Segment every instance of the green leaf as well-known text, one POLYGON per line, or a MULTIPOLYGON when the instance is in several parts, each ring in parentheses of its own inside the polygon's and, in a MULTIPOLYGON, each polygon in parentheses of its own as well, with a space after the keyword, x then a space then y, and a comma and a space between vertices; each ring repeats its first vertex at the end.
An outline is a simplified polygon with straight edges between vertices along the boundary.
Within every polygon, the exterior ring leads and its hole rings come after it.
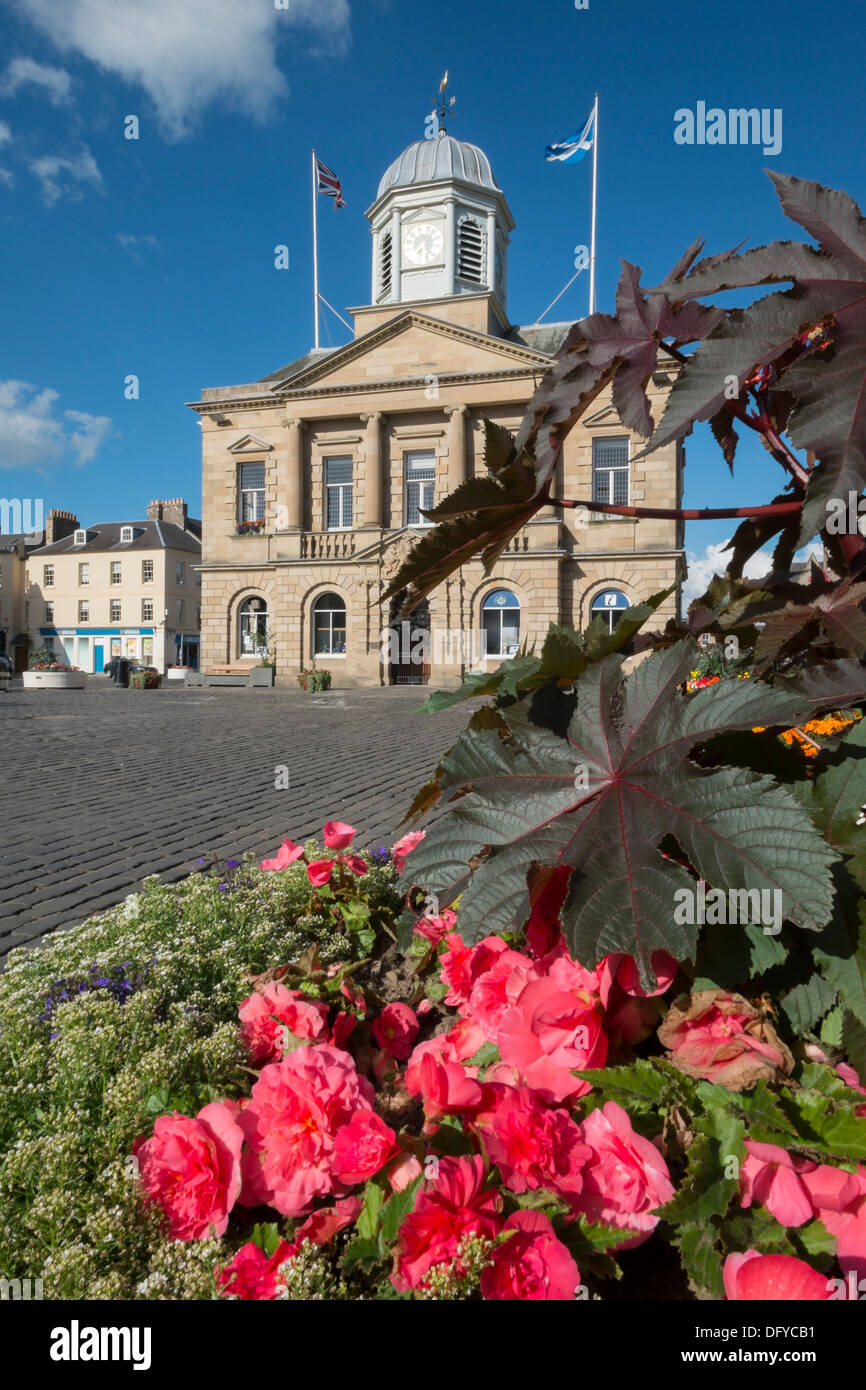
POLYGON ((827 1046, 834 1049, 840 1048, 842 1044, 843 1024, 845 1012, 841 1005, 837 1004, 827 1015, 823 1021, 820 1032, 820 1041, 827 1046))
POLYGON ((496 1044, 491 1042, 485 1042, 482 1046, 464 1065, 482 1068, 489 1066, 501 1060, 499 1050, 496 1044))
POLYGON ((834 896, 829 868, 835 857, 789 789, 767 778, 736 767, 700 768, 690 756, 693 749, 722 731, 798 723, 818 709, 850 703, 866 690, 866 670, 857 662, 832 663, 775 688, 758 681, 724 681, 689 698, 680 689, 695 659, 692 643, 683 642, 646 660, 626 677, 619 658, 609 656, 591 667, 577 683, 577 704, 566 738, 526 725, 513 727, 510 739, 490 730, 468 731, 441 763, 440 788, 453 802, 412 856, 413 878, 447 904, 461 894, 461 934, 469 943, 488 933, 520 930, 529 913, 526 873, 533 863, 574 867, 562 919, 575 956, 590 967, 611 951, 635 955, 644 985, 652 984, 651 953, 663 949, 681 961, 694 956, 698 924, 677 918, 682 890, 693 897, 694 879, 680 864, 662 854, 661 843, 672 834, 697 872, 716 888, 779 891, 785 918, 817 931, 829 920, 834 896))
POLYGON ((399 1228, 405 1218, 413 1208, 417 1191, 424 1179, 422 1175, 400 1192, 395 1192, 385 1204, 381 1211, 381 1236, 387 1245, 391 1245, 396 1240, 399 1228))
POLYGON ((577 1077, 591 1082, 595 1090, 603 1093, 607 1099, 613 1099, 627 1108, 630 1103, 648 1103, 655 1108, 667 1100, 672 1088, 672 1079, 649 1061, 639 1059, 633 1064, 574 1073, 577 1077))
POLYGON ((788 1093, 798 1113, 800 1134, 806 1146, 845 1161, 860 1161, 866 1158, 866 1117, 861 1118, 856 1116, 852 1107, 841 1105, 829 1097, 812 1092, 788 1093))
POLYGON ((818 944, 813 947, 813 956, 826 981, 841 997, 843 1003, 860 1024, 866 1026, 866 902, 861 900, 859 906, 860 928, 856 935, 856 947, 842 918, 843 903, 839 903, 833 918, 818 944))
POLYGON ((768 1089, 765 1081, 760 1081, 752 1092, 734 1093, 708 1082, 699 1082, 697 1088, 699 1099, 708 1110, 718 1106, 725 1106, 741 1113, 748 1122, 750 1138, 752 1125, 762 1124, 771 1130, 794 1135, 796 1131, 790 1119, 779 1106, 777 1099, 768 1089))
POLYGON ((659 1213, 665 1221, 682 1225, 704 1225, 712 1216, 723 1216, 738 1188, 739 1165, 744 1153, 745 1124, 741 1118, 726 1109, 713 1109, 698 1117, 693 1117, 693 1124, 701 1123, 703 1132, 696 1135, 687 1152, 686 1183, 659 1213), (736 1176, 727 1176, 726 1169, 736 1167, 736 1176))
POLYGON ((854 1068, 860 1078, 866 1077, 866 1027, 852 1014, 846 1011, 843 1018, 842 1033, 842 1046, 849 1062, 854 1068))
POLYGON ((837 1002, 837 994, 820 975, 813 975, 808 982, 799 984, 781 999, 781 1006, 795 1034, 813 1033, 818 1023, 837 1002))
POLYGON ((370 1238, 356 1238, 346 1248, 340 1264, 348 1271, 355 1263, 379 1262, 383 1257, 378 1240, 370 1238))
POLYGON ((281 1237, 277 1223, 256 1223, 250 1235, 251 1242, 259 1247, 269 1258, 274 1254, 280 1243, 281 1237))
POLYGON ((776 1253, 795 1254, 789 1240, 789 1232, 763 1206, 753 1206, 746 1209, 736 1208, 724 1222, 723 1233, 726 1248, 737 1252, 748 1249, 755 1249, 762 1253, 776 1253))
POLYGON ((835 1260, 837 1237, 826 1229, 821 1221, 816 1219, 789 1232, 791 1242, 802 1251, 802 1257, 816 1262, 824 1260, 820 1267, 825 1270, 835 1260))
POLYGON ((383 1188, 373 1178, 365 1186, 363 1207, 358 1217, 356 1225, 359 1237, 363 1240, 377 1240, 380 1228, 380 1217, 384 1196, 383 1188))
POLYGON ((724 1285, 717 1231, 711 1222, 704 1226, 687 1226, 680 1229, 674 1237, 674 1243, 680 1251, 681 1263, 691 1285, 696 1292, 721 1301, 724 1297, 724 1285))

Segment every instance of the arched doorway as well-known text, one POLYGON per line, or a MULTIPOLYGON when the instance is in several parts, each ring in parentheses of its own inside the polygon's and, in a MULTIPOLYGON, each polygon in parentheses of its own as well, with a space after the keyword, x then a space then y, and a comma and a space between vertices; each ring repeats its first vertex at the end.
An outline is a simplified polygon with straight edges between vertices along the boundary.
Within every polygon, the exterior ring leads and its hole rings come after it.
POLYGON ((427 600, 422 600, 412 611, 406 619, 400 620, 402 601, 399 595, 391 605, 389 628, 389 685, 425 685, 429 682, 431 671, 431 616, 427 600))

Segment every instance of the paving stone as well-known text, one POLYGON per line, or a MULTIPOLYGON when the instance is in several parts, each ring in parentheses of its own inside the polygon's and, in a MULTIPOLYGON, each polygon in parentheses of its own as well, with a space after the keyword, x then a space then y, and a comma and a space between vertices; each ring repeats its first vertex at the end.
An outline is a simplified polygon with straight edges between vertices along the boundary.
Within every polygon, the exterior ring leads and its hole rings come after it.
POLYGON ((348 819, 357 827, 359 848, 392 842, 413 797, 466 724, 469 711, 464 705, 432 717, 415 712, 424 695, 416 689, 334 691, 313 699, 296 690, 160 690, 143 694, 93 687, 81 692, 10 692, 3 705, 6 736, 14 744, 19 765, 37 770, 15 793, 14 819, 0 839, 0 959, 15 946, 38 943, 52 931, 68 927, 140 890, 142 879, 154 871, 171 882, 194 870, 198 857, 272 854, 285 834, 298 841, 320 834, 325 818, 348 819), (274 789, 274 768, 288 766, 290 787, 274 789))

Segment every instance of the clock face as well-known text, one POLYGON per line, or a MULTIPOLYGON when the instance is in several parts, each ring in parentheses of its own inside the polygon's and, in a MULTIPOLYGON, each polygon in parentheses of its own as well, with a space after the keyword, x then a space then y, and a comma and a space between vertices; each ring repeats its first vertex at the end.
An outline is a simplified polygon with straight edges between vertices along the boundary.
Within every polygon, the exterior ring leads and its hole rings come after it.
POLYGON ((415 225, 406 231, 404 238, 404 254, 411 264, 419 266, 429 265, 441 257, 444 244, 444 239, 441 227, 434 223, 424 223, 415 225))

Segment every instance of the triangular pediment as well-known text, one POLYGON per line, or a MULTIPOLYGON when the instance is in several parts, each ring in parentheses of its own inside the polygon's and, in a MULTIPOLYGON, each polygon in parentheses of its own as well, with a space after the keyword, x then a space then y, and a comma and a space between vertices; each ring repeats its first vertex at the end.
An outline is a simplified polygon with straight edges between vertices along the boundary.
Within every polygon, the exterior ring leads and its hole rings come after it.
POLYGON ((282 383, 278 382, 272 388, 277 395, 301 395, 312 390, 375 385, 404 381, 424 381, 430 374, 440 378, 481 376, 506 372, 536 372, 549 366, 551 358, 524 345, 496 337, 413 310, 407 309, 282 383))
POLYGON ((244 453, 259 453, 272 450, 274 445, 253 434, 246 434, 229 447, 228 451, 235 454, 244 453))

